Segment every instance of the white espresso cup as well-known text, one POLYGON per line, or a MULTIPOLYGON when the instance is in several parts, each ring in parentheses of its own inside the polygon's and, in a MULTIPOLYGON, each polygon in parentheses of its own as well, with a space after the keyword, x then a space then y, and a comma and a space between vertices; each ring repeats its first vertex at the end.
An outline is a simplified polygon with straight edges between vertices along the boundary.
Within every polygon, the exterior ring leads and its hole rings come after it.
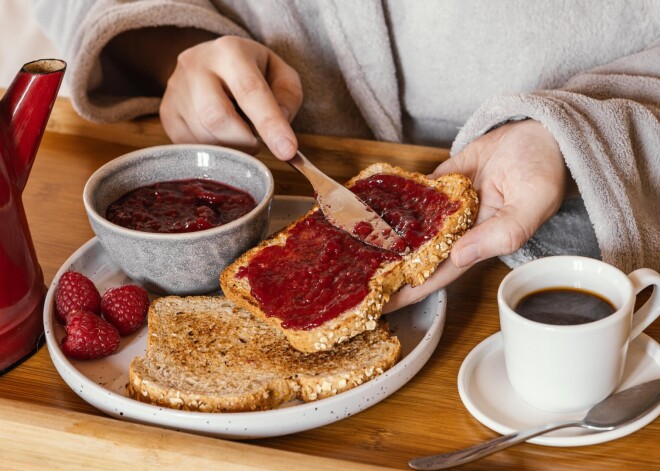
POLYGON ((595 259, 576 256, 556 256, 535 260, 513 270, 503 279, 498 291, 498 301, 506 369, 511 384, 520 397, 534 407, 553 412, 569 412, 587 409, 615 391, 622 378, 629 344, 660 315, 660 275, 652 269, 642 268, 627 275, 611 265, 595 259), (594 293, 610 302, 616 311, 602 319, 582 324, 568 325, 554 325, 531 320, 520 315, 514 310, 524 297, 537 291, 562 288, 576 289, 594 293), (637 293, 649 286, 655 286, 651 297, 641 308, 634 312, 637 293))

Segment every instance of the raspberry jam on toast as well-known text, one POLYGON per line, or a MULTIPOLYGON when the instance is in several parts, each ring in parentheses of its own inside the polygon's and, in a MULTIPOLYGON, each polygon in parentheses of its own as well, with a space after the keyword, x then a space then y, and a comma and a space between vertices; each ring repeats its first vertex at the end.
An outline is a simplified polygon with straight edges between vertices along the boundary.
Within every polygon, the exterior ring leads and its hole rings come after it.
MULTIPOLYGON (((254 257, 247 266, 242 267, 236 276, 248 278, 252 294, 258 301, 266 315, 280 318, 284 329, 308 329, 316 327, 360 303, 369 291, 368 283, 382 263, 401 259, 400 255, 367 245, 345 232, 330 225, 319 211, 308 216, 291 229, 285 244, 267 247, 254 257)), ((438 233, 443 219, 458 210, 460 203, 449 199, 445 194, 419 182, 397 175, 376 174, 355 183, 351 189, 401 235, 411 249, 415 250, 438 233)))
POLYGON ((417 286, 425 282, 448 256, 454 243, 472 226, 478 210, 478 198, 470 180, 461 174, 442 175, 436 179, 384 163, 377 163, 366 168, 346 184, 396 230, 408 246, 405 251, 390 252, 369 246, 345 232, 334 229, 323 217, 317 204, 308 213, 246 252, 222 272, 220 279, 222 289, 227 298, 283 332, 293 348, 303 352, 329 351, 365 331, 374 329, 390 296, 406 284, 417 286))

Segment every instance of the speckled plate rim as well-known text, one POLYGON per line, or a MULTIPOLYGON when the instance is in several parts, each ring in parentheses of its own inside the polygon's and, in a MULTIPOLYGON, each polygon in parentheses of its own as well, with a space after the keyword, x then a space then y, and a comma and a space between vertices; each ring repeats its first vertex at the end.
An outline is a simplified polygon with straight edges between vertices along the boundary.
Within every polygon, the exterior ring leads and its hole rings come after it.
MULTIPOLYGON (((553 413, 537 409, 527 404, 516 394, 507 378, 502 347, 502 332, 497 332, 481 342, 467 355, 460 368, 457 383, 460 397, 468 411, 481 423, 492 430, 504 435, 543 424, 568 420, 578 420, 585 416, 586 411, 570 413, 553 413)), ((640 418, 615 430, 603 432, 594 432, 579 428, 567 428, 530 439, 530 443, 541 445, 559 447, 585 446, 602 443, 626 436, 642 428, 656 419, 660 414, 660 404, 640 418)), ((660 378, 660 345, 652 338, 645 334, 640 334, 630 345, 622 382, 618 390, 624 389, 646 381, 660 378)))
MULTIPOLYGON (((265 438, 295 433, 326 425, 351 416, 378 403, 406 384, 426 363, 437 346, 443 330, 446 312, 446 292, 442 290, 432 294, 425 300, 388 316, 391 326, 406 325, 402 330, 417 331, 407 338, 397 332, 404 351, 410 351, 394 367, 374 379, 348 391, 326 399, 308 403, 296 402, 268 411, 217 414, 174 410, 139 402, 119 394, 92 380, 80 371, 75 362, 65 357, 60 349, 56 335, 57 330, 60 336, 63 328, 55 323, 54 310, 54 293, 57 282, 62 274, 81 260, 106 256, 97 239, 93 238, 78 249, 62 266, 54 278, 46 296, 44 311, 44 326, 48 350, 56 369, 68 386, 86 402, 111 416, 126 420, 232 439, 265 438)), ((273 201, 272 220, 283 217, 290 220, 310 207, 313 202, 312 198, 289 196, 276 196, 273 201)), ((141 331, 121 341, 146 343, 146 325, 141 331)), ((123 273, 108 259, 104 266, 107 273, 117 272, 118 277, 123 273)), ((93 365, 101 368, 105 359, 100 359, 93 365)), ((85 273, 85 269, 81 270, 94 281, 94 273, 85 273)), ((127 380, 128 362, 125 366, 127 380)))

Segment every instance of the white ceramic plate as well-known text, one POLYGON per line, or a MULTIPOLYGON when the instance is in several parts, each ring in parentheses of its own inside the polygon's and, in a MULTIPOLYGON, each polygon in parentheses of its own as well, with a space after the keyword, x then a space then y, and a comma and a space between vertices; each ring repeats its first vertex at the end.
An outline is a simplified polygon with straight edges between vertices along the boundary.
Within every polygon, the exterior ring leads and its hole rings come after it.
MULTIPOLYGON (((586 411, 570 413, 552 413, 532 407, 519 397, 508 380, 504 358, 501 333, 499 332, 482 341, 465 359, 459 371, 458 382, 459 394, 468 411, 484 425, 501 434, 507 434, 548 423, 569 420, 578 420, 586 416, 586 411)), ((594 432, 579 428, 568 428, 555 431, 528 441, 535 444, 561 447, 591 445, 616 439, 637 431, 657 418, 660 413, 660 404, 639 419, 623 427, 608 432, 594 432)), ((646 334, 642 334, 630 344, 622 381, 619 389, 625 389, 644 382, 660 378, 660 345, 646 334)))
MULTIPOLYGON (((353 389, 330 398, 308 403, 293 401, 271 411, 220 414, 180 411, 141 403, 126 397, 125 387, 128 381, 128 366, 135 356, 144 355, 146 347, 147 325, 131 336, 123 338, 118 351, 109 357, 92 361, 73 361, 65 357, 58 346, 65 333, 64 327, 58 324, 54 315, 54 289, 61 275, 68 270, 76 270, 91 278, 102 293, 109 287, 132 282, 125 274, 112 263, 96 239, 92 239, 75 252, 63 265, 52 282, 45 301, 44 316, 45 331, 48 349, 56 368, 66 383, 85 401, 111 416, 128 420, 229 438, 255 438, 276 436, 294 433, 322 426, 351 416, 376 404, 406 384, 425 364, 439 342, 445 319, 446 292, 439 291, 416 305, 388 315, 391 328, 400 339, 403 359, 384 374, 353 389)), ((313 202, 312 198, 292 197, 274 197, 271 216, 271 232, 282 227, 308 210, 313 202)))

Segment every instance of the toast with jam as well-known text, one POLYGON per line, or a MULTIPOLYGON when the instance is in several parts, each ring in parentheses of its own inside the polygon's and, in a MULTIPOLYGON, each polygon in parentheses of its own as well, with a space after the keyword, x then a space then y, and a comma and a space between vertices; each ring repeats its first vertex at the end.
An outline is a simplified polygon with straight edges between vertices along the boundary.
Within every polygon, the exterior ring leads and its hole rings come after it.
POLYGON ((390 335, 386 321, 379 322, 374 330, 362 333, 333 351, 314 354, 303 353, 292 348, 282 331, 262 321, 257 317, 220 296, 198 296, 182 297, 170 296, 157 299, 151 304, 148 316, 149 329, 146 355, 133 359, 129 371, 128 395, 139 401, 175 409, 206 412, 239 412, 271 409, 296 398, 308 402, 338 394, 376 377, 395 364, 401 354, 401 347, 397 338, 390 335))
POLYGON ((244 254, 221 273, 220 280, 222 289, 226 297, 284 333, 293 347, 302 352, 328 351, 362 333, 376 328, 384 305, 393 293, 406 284, 416 286, 425 282, 448 256, 454 242, 471 227, 478 211, 478 198, 470 180, 461 174, 445 175, 435 179, 380 162, 367 168, 345 184, 384 219, 407 242, 408 250, 402 253, 391 252, 366 244, 328 223, 317 205, 306 214, 244 254))

